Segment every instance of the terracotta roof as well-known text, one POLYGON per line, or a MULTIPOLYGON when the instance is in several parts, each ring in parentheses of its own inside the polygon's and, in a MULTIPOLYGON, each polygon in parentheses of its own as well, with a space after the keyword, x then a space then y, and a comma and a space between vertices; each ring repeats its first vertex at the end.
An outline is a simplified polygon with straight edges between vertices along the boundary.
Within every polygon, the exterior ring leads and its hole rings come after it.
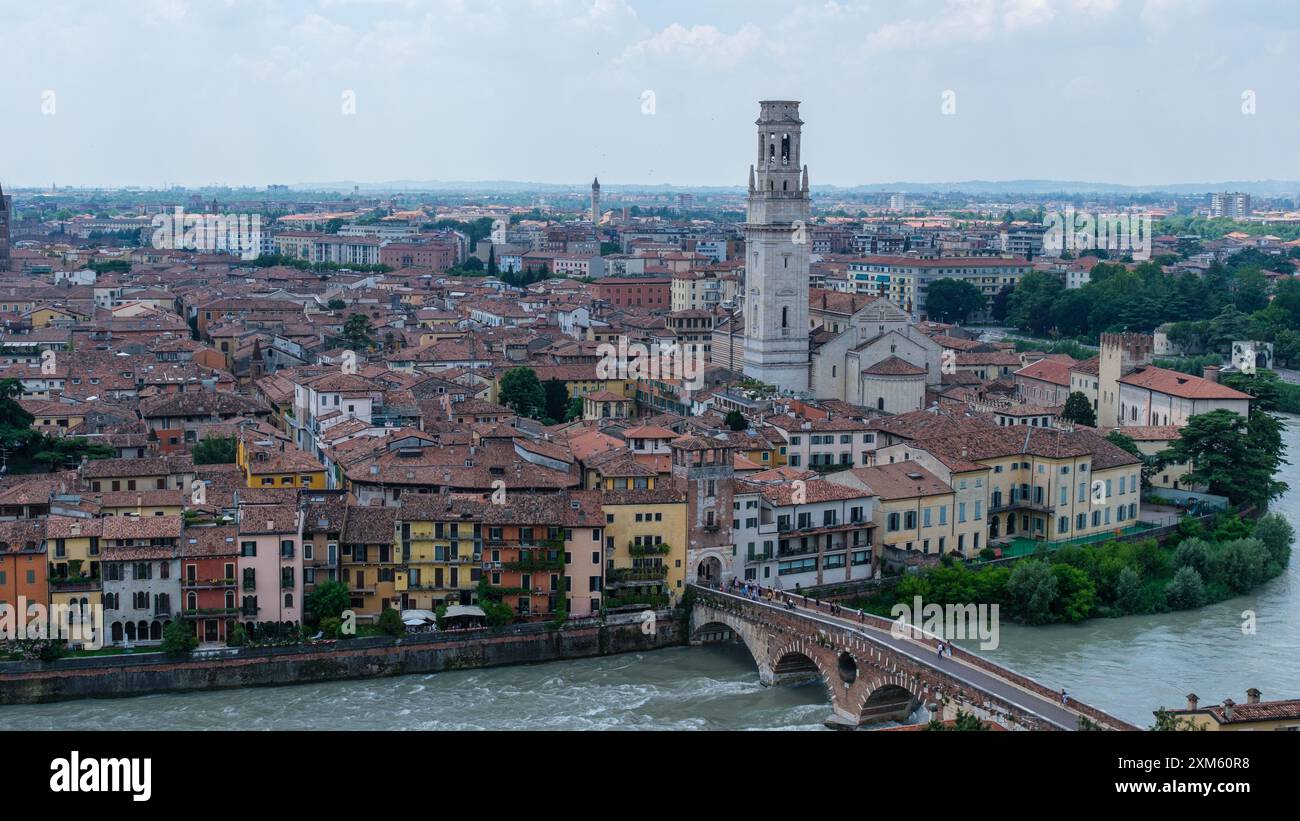
POLYGON ((1076 361, 1067 357, 1068 361, 1052 358, 1045 358, 1026 366, 1015 372, 1016 376, 1029 378, 1067 387, 1070 385, 1070 370, 1076 361))
POLYGON ((885 500, 947 494, 952 493, 952 487, 915 462, 904 461, 894 463, 852 469, 852 474, 866 485, 870 492, 885 500))
POLYGON ((862 370, 862 373, 869 375, 884 376, 922 376, 927 373, 926 369, 915 365, 897 356, 891 356, 862 370))
POLYGON ((1181 398, 1196 399, 1250 400, 1250 395, 1198 376, 1148 365, 1118 380, 1122 383, 1181 398))

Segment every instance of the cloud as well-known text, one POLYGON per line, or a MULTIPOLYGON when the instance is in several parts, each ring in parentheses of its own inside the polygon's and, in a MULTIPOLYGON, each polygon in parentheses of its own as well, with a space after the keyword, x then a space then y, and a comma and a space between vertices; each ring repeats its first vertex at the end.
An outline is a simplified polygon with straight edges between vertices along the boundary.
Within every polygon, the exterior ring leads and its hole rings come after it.
POLYGON ((1054 17, 1055 12, 1048 0, 1008 0, 1004 5, 1003 18, 1003 28, 1009 32, 1034 27, 1047 23, 1054 17))
POLYGON ((711 25, 696 25, 688 28, 678 23, 673 23, 650 37, 635 43, 625 51, 625 57, 644 56, 657 59, 687 59, 695 62, 726 66, 734 66, 756 51, 764 42, 759 28, 750 24, 743 25, 735 33, 730 35, 711 25))
POLYGON ((995 33, 997 28, 997 9, 994 0, 949 0, 942 12, 935 17, 923 20, 906 19, 881 26, 867 36, 867 48, 873 51, 884 51, 909 48, 943 46, 986 39, 995 33))

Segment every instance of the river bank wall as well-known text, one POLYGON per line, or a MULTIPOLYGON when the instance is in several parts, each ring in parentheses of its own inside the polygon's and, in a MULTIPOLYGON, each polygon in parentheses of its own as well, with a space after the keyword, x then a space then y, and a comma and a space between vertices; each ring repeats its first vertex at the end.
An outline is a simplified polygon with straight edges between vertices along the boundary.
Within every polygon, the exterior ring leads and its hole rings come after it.
POLYGON ((369 637, 319 644, 199 651, 186 658, 156 653, 69 658, 52 661, 0 662, 0 705, 42 703, 75 699, 128 697, 148 694, 280 685, 381 677, 487 667, 536 663, 649 650, 684 644, 683 618, 675 611, 660 611, 653 620, 646 620, 638 613, 575 621, 558 630, 541 623, 500 628, 413 635, 399 638, 369 637))

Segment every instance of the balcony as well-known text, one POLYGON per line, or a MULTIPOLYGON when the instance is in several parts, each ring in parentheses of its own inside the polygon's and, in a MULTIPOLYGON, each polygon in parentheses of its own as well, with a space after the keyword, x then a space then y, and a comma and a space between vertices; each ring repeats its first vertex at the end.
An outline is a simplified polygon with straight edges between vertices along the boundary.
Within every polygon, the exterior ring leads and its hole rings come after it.
POLYGON ((249 615, 249 613, 240 610, 240 608, 201 608, 194 610, 185 610, 181 617, 188 619, 194 619, 220 617, 225 618, 232 618, 239 615, 249 615))
POLYGON ((606 580, 608 585, 615 585, 645 583, 662 583, 667 574, 667 566, 656 566, 658 567, 616 569, 606 571, 606 580))
POLYGON ((759 564, 773 559, 774 555, 771 553, 764 552, 762 553, 757 553, 747 554, 745 558, 746 564, 759 564))
POLYGON ((988 512, 992 514, 1016 510, 1031 510, 1050 514, 1054 512, 1053 507, 1044 501, 1034 501, 1021 497, 1014 497, 1007 501, 995 496, 993 500, 997 503, 990 505, 988 512))
POLYGON ((51 578, 48 583, 53 592, 71 593, 76 592, 92 592, 100 590, 100 578, 72 577, 70 578, 51 578))
POLYGON ((181 583, 182 587, 188 589, 209 589, 232 588, 237 587, 237 581, 231 577, 224 579, 183 579, 181 583))

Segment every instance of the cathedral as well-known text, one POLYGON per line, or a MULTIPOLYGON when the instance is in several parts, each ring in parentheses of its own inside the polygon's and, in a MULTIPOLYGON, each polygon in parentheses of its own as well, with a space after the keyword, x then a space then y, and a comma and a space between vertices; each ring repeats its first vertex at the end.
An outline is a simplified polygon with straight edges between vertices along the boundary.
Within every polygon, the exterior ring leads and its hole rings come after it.
POLYGON ((797 101, 762 101, 758 121, 757 163, 749 171, 747 220, 743 228, 746 242, 745 283, 742 308, 714 333, 713 351, 731 353, 730 340, 743 338, 742 369, 747 377, 769 384, 790 395, 826 399, 837 399, 891 413, 902 413, 923 408, 926 385, 939 385, 942 348, 913 325, 907 312, 885 298, 810 288, 809 272, 811 200, 808 169, 801 161, 802 122, 797 101))

